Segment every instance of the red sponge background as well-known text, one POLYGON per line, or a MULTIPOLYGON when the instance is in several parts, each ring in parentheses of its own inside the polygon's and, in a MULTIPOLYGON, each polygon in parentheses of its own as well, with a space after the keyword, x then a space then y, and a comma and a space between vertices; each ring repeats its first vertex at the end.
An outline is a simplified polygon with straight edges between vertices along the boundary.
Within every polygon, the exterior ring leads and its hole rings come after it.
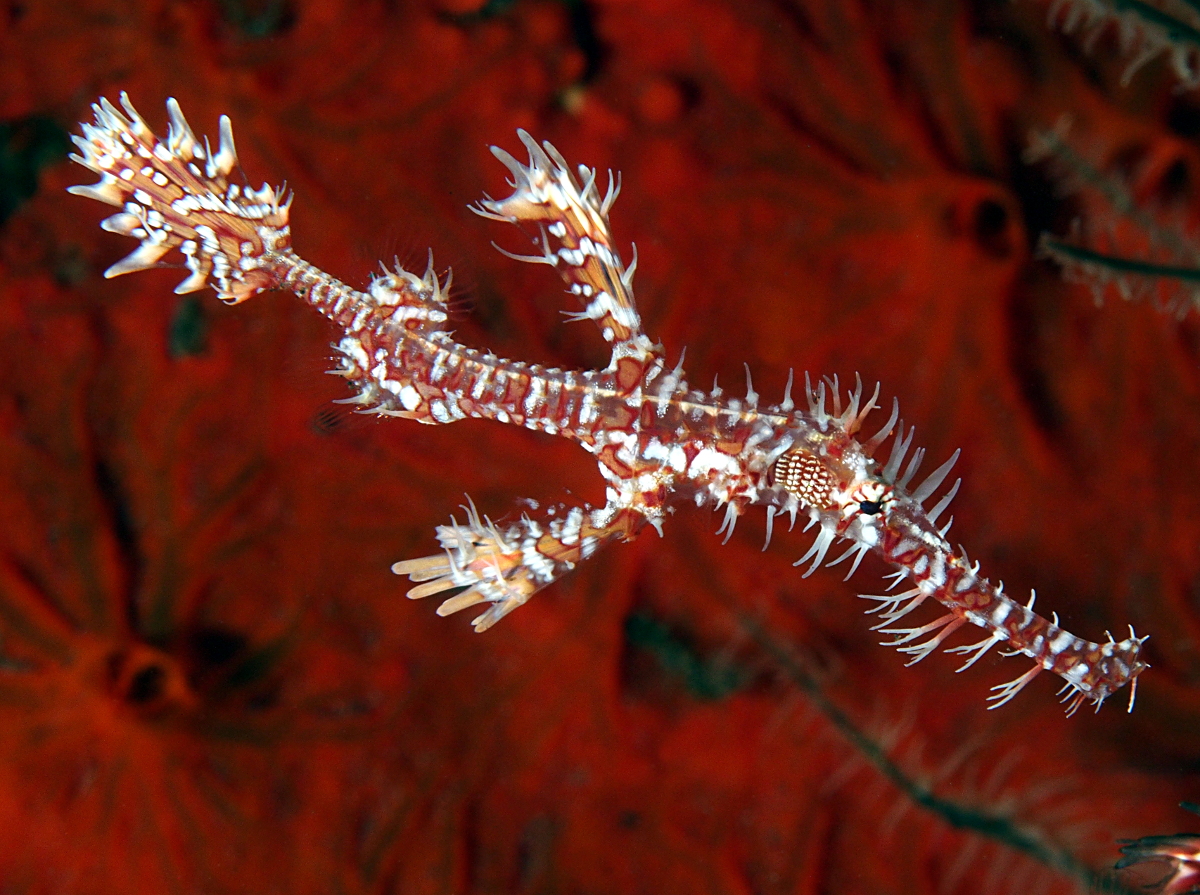
POLYGON ((1151 201, 1195 207, 1197 106, 1154 64, 1124 85, 1111 34, 1090 50, 1049 30, 1039 3, 546 0, 421 2, 90 0, 80 4, 10 3, 0 13, 0 169, 7 184, 0 234, 0 830, 0 889, 6 893, 881 893, 1072 892, 1100 883, 1118 857, 1116 841, 1188 827, 1177 801, 1200 799, 1200 330, 1146 304, 1094 299, 1032 253, 1038 235, 1089 209, 1056 193, 1047 172, 1020 161, 1029 133, 1064 116, 1151 201), (96 227, 106 210, 63 191, 93 177, 65 160, 67 136, 98 96, 126 92, 160 133, 173 95, 201 134, 229 113, 248 182, 288 182, 297 252, 357 287, 381 259, 454 267, 458 338, 504 355, 567 367, 603 365, 604 345, 587 325, 562 322, 569 298, 545 268, 511 262, 488 245, 525 251, 522 235, 471 215, 466 204, 507 190, 489 143, 517 152, 516 127, 553 142, 570 161, 623 172, 612 222, 621 245, 638 244, 636 291, 648 330, 702 387, 714 376, 737 393, 746 362, 767 401, 780 397, 788 369, 882 384, 936 465, 961 446, 953 538, 1014 594, 1038 588, 1039 608, 1081 636, 1150 634, 1137 706, 1063 717, 1047 674, 997 712, 984 711, 988 688, 1024 673, 1028 661, 991 656, 963 674, 941 653, 909 669, 861 614, 887 570, 869 558, 849 583, 839 568, 799 577, 809 536, 779 531, 763 553, 764 515, 751 512, 723 547, 712 514, 684 506, 658 536, 614 547, 484 635, 405 597, 391 562, 435 552, 434 530, 469 496, 493 518, 521 510, 517 499, 602 498, 593 461, 575 445, 484 421, 431 428, 347 413, 330 360, 335 331, 294 296, 273 293, 229 309, 206 293, 175 297, 182 268, 105 281, 100 273, 135 245, 96 227))

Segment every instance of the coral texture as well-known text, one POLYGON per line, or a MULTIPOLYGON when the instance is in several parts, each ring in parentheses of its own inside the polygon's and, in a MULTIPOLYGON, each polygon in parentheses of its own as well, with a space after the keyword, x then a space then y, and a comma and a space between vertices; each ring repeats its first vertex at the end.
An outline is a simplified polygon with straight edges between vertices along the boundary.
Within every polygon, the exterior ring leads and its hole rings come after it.
MULTIPOLYGON (((1134 192, 1154 193, 1164 170, 1200 171, 1188 134, 1198 109, 1153 62, 1121 87, 1122 64, 1048 30, 1038 4, 756 3, 126 3, 93 0, 70 8, 14 4, 0 38, 0 164, 17 173, 0 230, 0 717, 0 878, 11 892, 762 892, 1071 891, 1106 878, 1124 840, 1186 827, 1175 804, 1194 795, 1199 621, 1200 338, 1194 317, 1179 321, 1132 302, 1103 306, 1032 255, 1038 232, 1066 223, 1076 209, 1021 159, 1028 134, 1067 113, 1127 167, 1134 192), (800 578, 800 544, 777 534, 766 553, 751 517, 721 546, 716 519, 681 513, 667 529, 572 575, 482 638, 407 601, 389 563, 428 551, 431 529, 467 494, 498 516, 514 495, 604 503, 594 465, 570 444, 480 420, 430 430, 356 416, 332 402, 346 392, 328 370, 335 331, 289 295, 267 295, 230 311, 204 295, 172 297, 179 269, 105 282, 99 274, 128 251, 128 240, 96 229, 103 211, 69 196, 64 135, 96 96, 125 89, 158 129, 160 101, 176 95, 199 133, 229 113, 249 182, 287 178, 299 253, 361 288, 381 255, 421 267, 426 246, 455 269, 452 322, 464 342, 552 366, 603 367, 606 348, 590 329, 562 325, 558 287, 495 252, 466 202, 507 191, 485 147, 526 127, 574 159, 624 172, 617 238, 638 243, 639 304, 648 332, 688 349, 688 369, 740 383, 748 361, 759 393, 779 397, 789 368, 885 384, 933 457, 962 450, 954 532, 1011 592, 1036 588, 1074 631, 1094 638, 1128 620, 1150 637, 1137 710, 1062 718, 1050 680, 1037 680, 1003 710, 985 713, 979 677, 1011 677, 990 655, 961 677, 943 655, 907 669, 865 629, 861 602, 836 568, 800 578)), ((859 575, 886 571, 868 556, 859 575)))

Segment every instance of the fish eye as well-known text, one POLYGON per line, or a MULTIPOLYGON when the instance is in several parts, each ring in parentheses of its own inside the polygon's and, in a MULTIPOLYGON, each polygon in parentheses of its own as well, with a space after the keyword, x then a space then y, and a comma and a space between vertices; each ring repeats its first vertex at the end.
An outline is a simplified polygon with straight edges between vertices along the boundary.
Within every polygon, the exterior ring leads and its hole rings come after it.
POLYGON ((862 500, 859 505, 860 512, 867 515, 877 515, 882 512, 883 506, 882 501, 866 500, 862 500))

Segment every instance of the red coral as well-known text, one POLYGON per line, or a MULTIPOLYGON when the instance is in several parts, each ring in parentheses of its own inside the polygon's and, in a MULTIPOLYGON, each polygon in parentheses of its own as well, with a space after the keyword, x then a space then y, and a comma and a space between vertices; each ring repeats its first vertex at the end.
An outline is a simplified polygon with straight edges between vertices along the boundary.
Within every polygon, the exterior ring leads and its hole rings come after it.
POLYGON ((711 519, 681 512, 664 535, 614 550, 483 637, 404 600, 389 563, 431 550, 433 530, 468 494, 497 516, 519 495, 552 500, 563 487, 596 496, 592 467, 572 446, 481 422, 431 429, 329 413, 339 383, 324 375, 332 332, 290 295, 266 296, 235 309, 173 298, 178 270, 105 283, 98 274, 130 246, 94 227, 103 211, 62 193, 75 172, 43 167, 40 190, 0 228, 0 659, 1 878, 11 891, 889 891, 1019 890, 1035 876, 1060 892, 1111 867, 1115 839, 1154 830, 1194 776, 1200 523, 1193 508, 1200 440, 1197 331, 1132 304, 1100 308, 1029 257, 1032 234, 1066 211, 1018 159, 1026 131, 1067 111, 1115 145, 1153 149, 1190 108, 1143 70, 1130 97, 1070 56, 1033 4, 685 3, 350 4, 95 3, 13 6, 0 41, 0 119, 83 120, 94 97, 124 89, 160 129, 154 106, 175 94, 199 131, 229 112, 249 181, 288 179, 300 253, 358 285, 378 256, 434 254, 460 275, 463 340, 531 360, 581 367, 604 357, 590 330, 562 325, 555 283, 490 251, 494 230, 463 207, 484 192, 504 194, 487 143, 514 148, 517 125, 555 143, 569 159, 622 170, 626 188, 613 213, 618 238, 639 244, 638 294, 648 330, 675 351, 687 344, 689 369, 740 382, 746 360, 762 393, 791 367, 882 382, 936 458, 964 448, 954 535, 1013 591, 1031 587, 1083 636, 1132 620, 1152 653, 1135 714, 1062 719, 1049 682, 1037 681, 1003 711, 984 713, 983 693, 1007 673, 985 661, 959 677, 945 656, 908 669, 868 631, 855 590, 876 590, 875 564, 844 585, 836 569, 802 581, 791 563, 808 545, 778 533, 766 555, 751 517, 722 548, 711 519))

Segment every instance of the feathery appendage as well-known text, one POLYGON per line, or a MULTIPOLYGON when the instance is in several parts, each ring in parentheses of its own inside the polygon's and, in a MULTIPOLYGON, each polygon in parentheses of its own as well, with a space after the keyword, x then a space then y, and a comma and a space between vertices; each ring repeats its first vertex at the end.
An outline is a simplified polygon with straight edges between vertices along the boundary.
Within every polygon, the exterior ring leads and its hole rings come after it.
POLYGON ((97 184, 72 187, 69 191, 123 209, 103 222, 103 229, 141 239, 140 247, 105 272, 106 278, 153 267, 172 249, 179 249, 191 274, 175 290, 185 294, 211 284, 221 299, 235 304, 254 294, 280 285, 272 257, 288 251, 290 240, 288 217, 290 199, 265 183, 258 191, 227 182, 237 160, 229 117, 221 117, 219 145, 215 154, 206 138, 201 146, 173 98, 168 101, 170 124, 166 141, 158 140, 122 92, 123 114, 105 98, 93 105, 96 123, 82 125, 83 136, 72 138, 81 152, 70 158, 102 176, 97 184))
POLYGON ((1064 194, 1077 193, 1096 198, 1110 215, 1101 226, 1091 220, 1077 221, 1070 237, 1065 239, 1043 232, 1038 243, 1039 253, 1061 265, 1068 280, 1089 285, 1098 303, 1110 286, 1125 300, 1148 299, 1158 307, 1181 317, 1200 307, 1200 241, 1166 213, 1154 213, 1138 205, 1128 187, 1118 175, 1104 173, 1066 141, 1068 125, 1064 119, 1055 129, 1033 132, 1023 159, 1030 164, 1046 164, 1064 194))
POLYGON ((631 287, 635 263, 626 269, 611 236, 608 216, 617 191, 612 177, 603 198, 589 167, 572 172, 554 147, 517 132, 530 156, 526 165, 498 148, 492 151, 510 171, 513 194, 502 200, 485 199, 476 210, 488 218, 536 227, 538 253, 522 259, 555 267, 583 308, 576 318, 592 320, 611 347, 611 360, 602 370, 559 370, 502 358, 459 344, 446 329, 446 288, 429 266, 422 277, 397 267, 374 278, 365 292, 353 289, 297 257, 290 247, 286 202, 272 186, 245 191, 227 182, 236 160, 228 118, 222 118, 218 151, 199 144, 172 100, 168 138, 160 142, 122 95, 125 115, 103 99, 95 106, 96 124, 85 125, 75 160, 101 175, 100 183, 71 191, 121 208, 105 228, 142 239, 142 245, 108 275, 156 266, 171 249, 180 249, 190 272, 180 291, 212 285, 221 298, 235 303, 268 288, 289 288, 342 327, 340 374, 349 380, 362 411, 440 425, 475 416, 569 437, 594 455, 607 486, 604 507, 553 505, 511 523, 494 523, 470 507, 465 521, 438 527, 439 554, 395 563, 393 570, 412 579, 411 599, 452 591, 437 611, 442 615, 486 603, 474 625, 481 632, 613 540, 631 540, 647 523, 661 532, 671 503, 686 501, 723 508, 726 539, 750 505, 766 509, 768 543, 776 516, 806 516, 817 537, 799 562, 812 575, 838 540, 851 544, 830 566, 850 559, 848 579, 871 551, 896 567, 893 586, 907 578, 914 587, 899 595, 874 597, 893 644, 919 662, 967 623, 987 631, 981 642, 949 651, 968 655, 967 668, 998 643, 1035 660, 1034 668, 993 690, 992 708, 1008 701, 1044 668, 1062 676, 1070 712, 1086 700, 1098 705, 1147 667, 1139 658, 1143 637, 1097 644, 1076 637, 1007 597, 945 540, 949 525, 936 526, 958 488, 956 481, 927 512, 923 505, 940 490, 959 453, 914 485, 924 454, 899 419, 898 404, 877 434, 860 442, 856 435, 877 403, 879 388, 864 402, 861 380, 845 397, 836 378, 805 384, 804 407, 796 408, 789 383, 781 403, 761 405, 748 373, 744 399, 689 388, 681 360, 672 368, 644 332, 631 287), (931 597, 948 611, 933 622, 908 628, 893 625, 931 597), (872 455, 890 440, 890 457, 881 464, 872 455))
POLYGON ((1048 14, 1048 23, 1069 35, 1081 31, 1086 47, 1090 48, 1110 25, 1116 29, 1122 55, 1131 57, 1122 76, 1122 83, 1127 85, 1137 71, 1160 54, 1167 54, 1172 70, 1182 87, 1190 89, 1200 85, 1200 9, 1186 0, 1052 0, 1048 14))

